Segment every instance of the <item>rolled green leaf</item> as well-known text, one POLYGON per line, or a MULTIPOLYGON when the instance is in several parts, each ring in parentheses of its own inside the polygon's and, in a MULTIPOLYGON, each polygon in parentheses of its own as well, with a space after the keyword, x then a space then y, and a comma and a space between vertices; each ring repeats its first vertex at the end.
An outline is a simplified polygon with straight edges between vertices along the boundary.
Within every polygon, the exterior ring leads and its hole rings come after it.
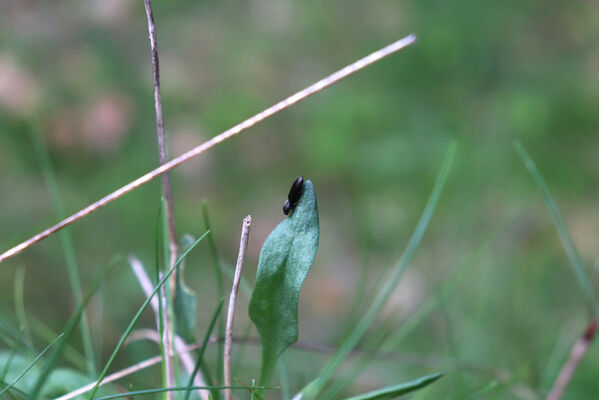
POLYGON ((363 400, 386 399, 392 399, 414 391, 427 386, 443 376, 443 373, 436 373, 436 374, 425 376, 415 380, 406 383, 390 386, 367 393, 345 399, 346 400, 363 400))
POLYGON ((260 255, 255 286, 249 305, 249 316, 255 324, 260 335, 262 348, 262 364, 259 385, 267 385, 270 381, 279 357, 285 349, 298 340, 298 300, 301 287, 313 263, 317 251, 319 239, 319 223, 317 201, 312 183, 309 180, 305 182, 302 196, 290 216, 280 223, 271 233, 264 243, 260 255))

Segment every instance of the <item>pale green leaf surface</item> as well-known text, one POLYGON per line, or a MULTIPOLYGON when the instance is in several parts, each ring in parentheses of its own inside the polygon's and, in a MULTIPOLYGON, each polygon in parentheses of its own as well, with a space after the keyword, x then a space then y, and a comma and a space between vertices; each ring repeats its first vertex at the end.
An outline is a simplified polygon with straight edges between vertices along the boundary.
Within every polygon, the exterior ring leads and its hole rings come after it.
POLYGON ((281 353, 298 339, 298 300, 301 287, 313 263, 318 246, 319 236, 319 223, 317 201, 312 183, 308 180, 304 185, 304 191, 302 197, 290 216, 281 222, 271 233, 264 243, 260 255, 255 287, 250 300, 249 313, 259 332, 262 346, 262 364, 260 385, 268 384, 276 367, 277 360, 281 353))

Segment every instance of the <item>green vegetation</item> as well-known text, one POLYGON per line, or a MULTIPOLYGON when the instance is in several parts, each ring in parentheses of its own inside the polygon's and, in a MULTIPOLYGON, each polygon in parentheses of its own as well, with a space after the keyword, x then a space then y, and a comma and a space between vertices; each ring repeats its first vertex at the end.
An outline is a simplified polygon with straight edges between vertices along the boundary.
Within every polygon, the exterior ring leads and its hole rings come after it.
MULTIPOLYGON (((291 399, 295 395, 322 400, 391 398, 403 394, 412 399, 544 399, 591 318, 599 317, 598 117, 599 103, 597 6, 593 2, 347 1, 341 2, 252 0, 247 2, 179 1, 153 3, 157 28, 165 125, 170 157, 180 154, 350 62, 414 31, 419 42, 293 107, 171 171, 180 258, 170 269, 163 213, 155 218, 162 191, 159 180, 148 184, 0 265, 0 399, 55 398, 160 354, 162 359, 128 376, 78 395, 76 399, 125 397, 188 400, 223 399, 223 348, 227 303, 237 253, 240 220, 251 213, 253 222, 236 309, 233 351, 234 399, 291 399), (133 254, 146 268, 154 294, 166 293, 166 307, 159 301, 157 314, 145 310, 152 302, 139 288, 139 277, 122 267, 107 273, 115 254, 133 254), (170 327, 187 343, 197 342, 188 363, 178 354, 173 359, 175 387, 165 388, 167 366, 162 331, 170 327), (306 176, 306 193, 314 202, 301 201, 289 218, 281 210, 291 179, 306 176)), ((0 253, 155 167, 158 162, 147 27, 142 1, 4 2, 0 12, 0 253)), ((599 346, 591 343, 562 399, 587 399, 599 397, 599 346)))

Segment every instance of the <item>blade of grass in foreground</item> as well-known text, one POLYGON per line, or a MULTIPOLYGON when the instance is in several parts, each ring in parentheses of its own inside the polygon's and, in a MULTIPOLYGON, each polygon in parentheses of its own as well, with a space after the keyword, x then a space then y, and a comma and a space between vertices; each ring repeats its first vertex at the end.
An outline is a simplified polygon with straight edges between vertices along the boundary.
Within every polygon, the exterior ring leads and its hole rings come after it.
MULTIPOLYGON (((215 280, 218 298, 225 298, 224 288, 221 264, 219 258, 215 241, 211 226, 208 210, 208 206, 206 201, 203 201, 201 205, 202 216, 203 216, 205 228, 210 233, 207 239, 215 275, 215 280)), ((225 321, 223 317, 219 317, 218 324, 217 336, 219 339, 217 346, 217 365, 216 382, 223 382, 224 364, 224 345, 225 321)), ((220 393, 217 393, 218 396, 216 400, 220 399, 220 393)))
POLYGON ((345 400, 364 400, 385 399, 389 399, 401 396, 427 386, 431 384, 443 376, 443 373, 431 374, 409 382, 387 387, 360 395, 348 398, 345 400))
POLYGON ((448 176, 456 152, 456 144, 452 142, 447 151, 435 185, 416 228, 407 246, 398 263, 392 270, 382 289, 349 336, 343 342, 340 347, 317 378, 308 384, 300 393, 299 398, 312 398, 319 394, 340 366, 370 327, 398 284, 408 264, 417 250, 435 209, 448 176))
POLYGON ((198 243, 208 235, 210 231, 207 231, 202 235, 181 255, 177 261, 164 275, 152 292, 144 302, 135 315, 119 341, 101 373, 97 381, 88 398, 88 400, 92 400, 98 389, 108 370, 112 364, 119 350, 120 350, 142 313, 148 305, 153 297, 160 289, 185 258, 195 247, 198 243))
MULTIPOLYGON (((208 329, 206 333, 201 347, 198 352, 197 357, 196 364, 192 373, 189 378, 188 386, 192 388, 195 377, 198 372, 203 361, 203 356, 208 343, 215 325, 220 315, 224 301, 225 299, 221 298, 215 311, 213 315, 208 329)), ((189 400, 191 389, 185 393, 184 400, 189 400)))
POLYGON ((4 332, 6 337, 11 341, 19 344, 25 347, 35 355, 36 351, 33 347, 28 341, 26 337, 18 330, 11 325, 10 323, 0 316, 0 331, 4 332))
MULTIPOLYGON (((28 320, 31 326, 32 331, 34 335, 43 341, 48 342, 53 340, 58 334, 33 315, 29 315, 28 320)), ((83 355, 78 352, 75 348, 70 345, 67 345, 64 355, 65 359, 72 363, 75 368, 79 370, 84 370, 86 367, 86 361, 83 355)))
MULTIPOLYGON (((63 220, 66 216, 62 199, 54 170, 45 144, 43 140, 38 121, 32 122, 30 131, 36 155, 51 201, 54 213, 58 220, 63 220)), ((83 293, 80 280, 78 267, 72 238, 69 227, 59 232, 59 236, 61 243, 66 263, 67 273, 75 302, 79 305, 83 298, 83 293)), ((90 330, 86 314, 84 311, 81 318, 80 328, 87 369, 87 373, 91 376, 96 375, 95 365, 95 361, 90 330)))
POLYGON ((57 341, 63 337, 64 333, 61 333, 58 337, 53 340, 39 355, 35 357, 33 361, 7 386, 0 392, 0 397, 14 385, 34 366, 37 362, 57 341))
POLYGON ((582 291, 588 300, 593 315, 599 316, 599 305, 594 290, 591 285, 589 277, 584 267, 579 254, 574 244, 567 228, 560 214, 557 206, 543 178, 535 164, 519 141, 514 141, 514 148, 531 174, 541 193, 544 201, 552 217, 570 262, 574 270, 577 279, 582 291))
MULTIPOLYGON (((440 285, 434 292, 434 294, 399 326, 399 328, 380 345, 380 351, 382 354, 394 351, 407 336, 416 330, 442 303, 447 298, 459 287, 458 283, 474 266, 479 264, 481 258, 487 255, 488 250, 498 237, 500 232, 504 230, 507 223, 488 234, 476 251, 465 259, 460 266, 453 271, 447 280, 440 285)), ((322 400, 330 400, 338 397, 339 393, 347 386, 355 381, 356 377, 362 372, 373 359, 373 355, 364 354, 355 360, 353 365, 344 370, 344 376, 328 388, 325 393, 321 396, 322 400)))
MULTIPOLYGON (((96 398, 95 400, 107 400, 126 397, 130 397, 138 395, 142 395, 175 391, 201 390, 222 389, 246 390, 249 389, 245 386, 224 386, 196 386, 188 387, 190 386, 178 387, 165 388, 142 390, 129 392, 106 396, 96 398)), ((256 386, 253 388, 266 389, 279 389, 275 386, 256 386)))
POLYGON ((80 321, 83 311, 100 285, 106 275, 122 258, 119 254, 110 260, 104 267, 95 279, 90 289, 77 308, 76 311, 68 321, 63 332, 64 335, 56 348, 42 370, 35 384, 30 396, 30 400, 35 400, 39 395, 44 384, 60 360, 66 348, 67 344, 75 329, 80 321))
MULTIPOLYGON (((16 400, 16 398, 13 393, 13 392, 17 394, 23 399, 27 400, 28 398, 28 394, 19 389, 15 387, 12 387, 10 391, 6 393, 11 399, 16 400)), ((3 380, 0 380, 0 385, 7 386, 8 386, 8 383, 3 380)))

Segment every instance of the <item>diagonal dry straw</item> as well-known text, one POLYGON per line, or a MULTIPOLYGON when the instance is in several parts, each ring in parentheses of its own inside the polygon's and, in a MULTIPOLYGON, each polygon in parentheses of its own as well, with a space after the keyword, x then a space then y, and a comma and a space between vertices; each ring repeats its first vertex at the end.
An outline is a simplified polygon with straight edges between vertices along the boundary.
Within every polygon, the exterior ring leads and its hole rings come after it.
POLYGON ((56 232, 143 185, 163 174, 173 168, 193 158, 220 143, 236 135, 279 112, 334 84, 339 81, 368 66, 416 42, 416 36, 411 34, 362 58, 264 110, 192 149, 176 158, 147 173, 86 207, 55 225, 41 232, 0 255, 0 262, 4 261, 56 232))

